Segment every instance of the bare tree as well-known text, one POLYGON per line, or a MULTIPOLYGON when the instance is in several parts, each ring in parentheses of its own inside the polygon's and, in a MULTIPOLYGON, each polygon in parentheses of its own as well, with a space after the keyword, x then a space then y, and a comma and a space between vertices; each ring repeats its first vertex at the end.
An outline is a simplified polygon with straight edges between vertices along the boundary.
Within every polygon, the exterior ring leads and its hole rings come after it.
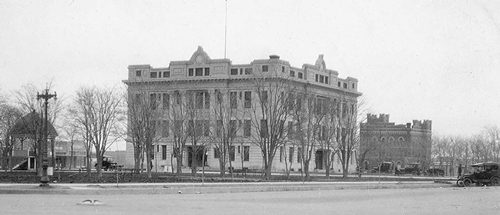
POLYGON ((0 103, 0 147, 2 159, 2 166, 5 171, 9 170, 12 171, 12 160, 13 150, 15 145, 15 141, 11 134, 11 131, 18 119, 22 117, 21 111, 15 107, 5 103, 0 103))
POLYGON ((116 94, 113 89, 101 89, 94 87, 90 88, 82 88, 77 91, 77 95, 75 103, 77 114, 80 119, 79 121, 85 129, 86 135, 94 147, 97 160, 97 168, 98 178, 102 178, 102 163, 105 151, 119 138, 120 121, 122 121, 121 97, 116 94))
MULTIPOLYGON (((306 86, 303 91, 297 95, 297 98, 295 104, 296 108, 293 108, 292 114, 292 118, 295 125, 297 138, 298 154, 300 161, 302 171, 305 175, 305 180, 310 180, 310 172, 309 168, 313 153, 318 146, 321 146, 321 142, 326 139, 326 125, 322 124, 326 116, 326 112, 328 98, 324 97, 320 97, 311 93, 306 86)), ((295 100, 293 95, 289 100, 291 104, 295 100)))
MULTIPOLYGON (((212 114, 214 117, 214 126, 215 130, 213 135, 211 135, 213 147, 218 157, 220 174, 223 178, 225 174, 226 164, 229 163, 229 168, 232 169, 232 158, 234 158, 234 152, 230 151, 233 149, 237 132, 239 127, 237 124, 240 118, 238 109, 236 92, 222 92, 219 90, 215 90, 215 103, 212 107, 212 114)), ((250 100, 251 98, 251 92, 250 94, 250 100)), ((229 172, 232 174, 233 171, 229 172)))
POLYGON ((182 172, 184 149, 189 135, 187 134, 189 123, 187 119, 188 114, 188 110, 187 103, 182 100, 186 100, 185 96, 180 91, 176 90, 173 94, 173 101, 171 109, 167 115, 171 122, 173 122, 173 127, 172 131, 173 135, 173 151, 171 156, 171 160, 176 159, 176 174, 179 176, 182 172))
MULTIPOLYGON (((49 82, 45 88, 40 88, 30 83, 21 86, 21 89, 14 91, 14 95, 17 104, 19 108, 23 114, 27 114, 33 112, 42 112, 43 108, 43 102, 37 100, 37 94, 45 90, 53 90, 54 86, 53 82, 49 82)), ((48 116, 46 116, 51 125, 57 128, 57 121, 59 114, 64 108, 63 104, 64 98, 60 96, 50 104, 47 111, 48 116)), ((55 164, 55 153, 54 142, 51 142, 50 148, 51 154, 50 164, 53 168, 55 164)), ((31 143, 36 144, 43 140, 36 140, 31 143)), ((34 148, 38 148, 40 147, 32 146, 34 148)), ((36 132, 37 128, 33 131, 36 132)), ((37 136, 34 133, 33 136, 37 136)), ((41 160, 38 161, 41 163, 41 160)))
POLYGON ((258 97, 258 102, 252 108, 251 121, 252 127, 258 132, 253 132, 252 138, 254 144, 260 148, 263 158, 263 165, 266 178, 270 178, 273 162, 276 152, 286 141, 286 135, 283 131, 285 121, 290 117, 290 112, 287 106, 289 97, 287 93, 292 91, 289 80, 277 77, 257 77, 254 79, 255 91, 258 97))
POLYGON ((128 133, 134 148, 134 168, 136 172, 139 172, 144 162, 144 155, 146 155, 146 169, 148 177, 151 178, 152 162, 152 158, 154 149, 153 145, 158 141, 160 137, 159 133, 161 124, 159 119, 163 111, 160 108, 161 94, 155 93, 144 90, 132 94, 129 92, 127 101, 128 101, 128 133))
POLYGON ((359 125, 361 121, 363 116, 359 115, 362 103, 359 103, 355 100, 349 98, 346 94, 342 94, 339 100, 341 107, 341 116, 339 119, 339 125, 341 126, 340 133, 340 138, 337 148, 340 154, 339 158, 342 165, 342 169, 343 177, 346 178, 348 174, 349 168, 349 163, 351 160, 354 150, 358 147, 359 143, 359 125))

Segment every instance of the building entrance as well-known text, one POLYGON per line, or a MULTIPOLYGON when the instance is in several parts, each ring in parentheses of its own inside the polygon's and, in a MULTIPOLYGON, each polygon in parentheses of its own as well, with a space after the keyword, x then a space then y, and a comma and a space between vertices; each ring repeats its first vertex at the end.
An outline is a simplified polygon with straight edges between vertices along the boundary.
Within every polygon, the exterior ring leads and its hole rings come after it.
POLYGON ((207 161, 206 149, 202 146, 187 146, 188 162, 188 166, 190 167, 194 166, 192 165, 194 164, 199 167, 203 165, 206 165, 207 161), (206 154, 205 155, 205 156, 202 155, 206 154))

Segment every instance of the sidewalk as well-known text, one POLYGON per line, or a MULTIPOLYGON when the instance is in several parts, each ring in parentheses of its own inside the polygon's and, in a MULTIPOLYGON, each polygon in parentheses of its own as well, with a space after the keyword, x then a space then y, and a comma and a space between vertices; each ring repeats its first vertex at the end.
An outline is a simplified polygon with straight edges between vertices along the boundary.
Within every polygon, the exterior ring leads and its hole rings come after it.
POLYGON ((404 188, 408 189, 425 188, 451 187, 454 184, 446 183, 436 183, 432 181, 403 181, 399 182, 393 181, 372 181, 368 182, 272 182, 236 183, 138 183, 106 184, 52 184, 48 187, 39 187, 39 184, 0 184, 0 194, 80 194, 84 195, 127 194, 190 194, 213 193, 257 192, 299 191, 320 190, 368 189, 399 189, 404 188))

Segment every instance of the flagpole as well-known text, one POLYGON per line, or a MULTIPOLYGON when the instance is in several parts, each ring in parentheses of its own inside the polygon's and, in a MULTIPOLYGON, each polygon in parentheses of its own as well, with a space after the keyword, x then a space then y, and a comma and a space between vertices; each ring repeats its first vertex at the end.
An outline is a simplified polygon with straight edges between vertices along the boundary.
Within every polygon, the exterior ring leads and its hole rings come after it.
POLYGON ((227 0, 225 0, 225 25, 224 40, 224 59, 226 59, 227 42, 227 0))

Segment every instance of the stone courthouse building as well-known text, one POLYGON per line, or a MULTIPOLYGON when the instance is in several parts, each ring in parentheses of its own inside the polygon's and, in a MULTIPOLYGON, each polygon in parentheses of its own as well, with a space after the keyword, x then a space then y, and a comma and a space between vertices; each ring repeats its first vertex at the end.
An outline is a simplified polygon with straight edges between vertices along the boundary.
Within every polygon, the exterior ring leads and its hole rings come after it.
MULTIPOLYGON (((198 167, 204 165, 205 169, 218 170, 220 154, 210 142, 212 136, 218 135, 218 123, 212 111, 213 107, 217 104, 218 94, 224 95, 225 101, 230 104, 231 111, 239 112, 231 122, 237 127, 233 146, 228 149, 233 168, 263 169, 263 156, 259 147, 255 142, 254 134, 260 132, 254 127, 250 114, 253 108, 259 109, 258 102, 259 96, 256 91, 255 81, 256 77, 267 77, 273 80, 287 80, 299 89, 306 89, 322 98, 344 98, 342 105, 338 106, 346 110, 355 106, 359 95, 357 79, 349 77, 339 79, 338 72, 326 68, 321 54, 314 65, 305 64, 300 67, 291 66, 288 62, 273 54, 267 59, 257 59, 247 64, 234 64, 228 59, 211 59, 202 48, 198 48, 187 61, 171 61, 167 67, 154 68, 149 65, 128 65, 128 79, 123 82, 128 86, 129 102, 134 96, 144 92, 158 105, 158 109, 165 111, 165 115, 159 114, 156 128, 158 137, 154 142, 154 148, 153 171, 170 171, 176 168, 177 163, 174 157, 173 130, 176 126, 172 119, 167 116, 167 112, 172 111, 174 106, 195 99, 193 106, 200 113, 195 124, 200 128, 201 140, 206 142, 196 147, 192 145, 192 141, 186 141, 186 146, 182 149, 184 153, 182 165, 185 169, 192 166, 194 161, 198 167), (205 150, 195 150, 202 146, 205 150)), ((292 164, 295 170, 299 169, 297 147, 293 145, 278 148, 272 164, 274 171, 283 171, 286 165, 292 164)), ((323 161, 328 158, 321 148, 317 147, 313 155, 311 170, 324 168, 323 161)), ((132 143, 127 143, 127 159, 130 165, 133 158, 133 148, 132 143)))
POLYGON ((368 114, 366 123, 361 123, 360 128, 360 155, 365 154, 364 165, 365 169, 371 169, 377 166, 383 162, 392 162, 393 168, 397 166, 404 167, 410 164, 418 163, 426 170, 429 166, 431 161, 432 129, 432 124, 431 120, 415 120, 411 123, 403 124, 397 124, 389 121, 389 114, 384 114, 376 115, 368 114))

